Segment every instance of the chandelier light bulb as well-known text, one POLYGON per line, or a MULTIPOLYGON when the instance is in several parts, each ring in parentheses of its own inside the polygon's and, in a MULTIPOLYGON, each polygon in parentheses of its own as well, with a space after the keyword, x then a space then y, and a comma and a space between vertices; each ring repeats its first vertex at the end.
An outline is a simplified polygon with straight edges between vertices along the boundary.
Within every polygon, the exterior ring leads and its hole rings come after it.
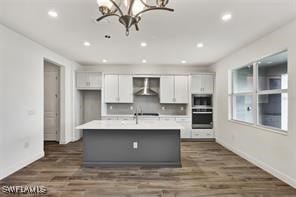
POLYGON ((109 0, 97 0, 97 5, 98 3, 99 7, 105 7, 109 9, 111 9, 113 5, 113 3, 109 0))

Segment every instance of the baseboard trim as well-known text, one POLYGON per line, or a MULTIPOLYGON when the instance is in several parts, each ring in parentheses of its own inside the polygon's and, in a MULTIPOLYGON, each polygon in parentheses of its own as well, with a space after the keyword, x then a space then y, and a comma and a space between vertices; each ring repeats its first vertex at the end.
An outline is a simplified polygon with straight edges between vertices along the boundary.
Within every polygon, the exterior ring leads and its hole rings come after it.
POLYGON ((44 151, 42 151, 42 152, 36 155, 29 159, 23 160, 15 164, 11 165, 6 168, 3 169, 0 173, 0 180, 1 180, 10 175, 25 167, 34 162, 38 160, 43 157, 44 157, 44 151))
POLYGON ((264 162, 259 160, 252 156, 236 148, 220 139, 216 138, 216 142, 226 148, 243 158, 267 172, 279 179, 296 189, 296 180, 283 173, 276 169, 275 169, 269 165, 264 162))

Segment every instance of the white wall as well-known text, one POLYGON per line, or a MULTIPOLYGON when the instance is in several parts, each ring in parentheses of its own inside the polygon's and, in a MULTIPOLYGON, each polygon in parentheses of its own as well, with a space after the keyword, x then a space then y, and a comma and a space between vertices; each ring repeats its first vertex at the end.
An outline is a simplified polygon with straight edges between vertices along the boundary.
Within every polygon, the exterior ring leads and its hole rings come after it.
POLYGON ((216 107, 215 126, 217 142, 225 146, 254 163, 263 168, 284 181, 295 187, 296 187, 296 122, 295 120, 296 114, 296 30, 296 20, 289 24, 253 43, 220 61, 212 67, 216 72, 216 107), (289 55, 288 59, 289 89, 289 113, 288 134, 284 135, 270 131, 233 122, 228 120, 228 71, 233 68, 242 66, 255 60, 263 56, 270 55, 284 49, 288 49, 289 55))
POLYGON ((81 68, 84 70, 95 71, 104 72, 111 73, 109 72, 119 73, 140 74, 188 74, 198 72, 209 72, 210 68, 207 66, 202 66, 182 65, 173 66, 165 65, 151 65, 147 64, 135 65, 111 65, 105 64, 107 65, 88 66, 86 65, 81 68))
POLYGON ((0 179, 16 171, 44 155, 43 148, 43 115, 44 101, 43 72, 44 58, 62 66, 61 71, 62 78, 61 83, 62 91, 64 95, 62 99, 62 104, 65 107, 61 110, 61 114, 64 118, 63 130, 61 136, 61 143, 66 143, 72 141, 75 136, 74 129, 74 118, 73 114, 75 103, 73 98, 78 93, 73 90, 73 75, 74 71, 79 65, 58 55, 44 47, 9 29, 0 24, 0 72, 0 83, 0 107, 1 111, 0 140, 0 179))

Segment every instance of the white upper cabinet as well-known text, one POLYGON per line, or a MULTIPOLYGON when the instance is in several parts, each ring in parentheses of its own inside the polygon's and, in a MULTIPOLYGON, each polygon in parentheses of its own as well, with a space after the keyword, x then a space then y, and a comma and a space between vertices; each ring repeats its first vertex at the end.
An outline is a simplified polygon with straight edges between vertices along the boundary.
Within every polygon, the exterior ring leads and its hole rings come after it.
POLYGON ((174 76, 161 76, 160 81, 160 103, 174 103, 175 93, 174 94, 175 90, 174 81, 174 76))
POLYGON ((105 103, 133 103, 133 80, 131 75, 105 75, 104 94, 105 92, 105 103))
POLYGON ((160 103, 172 103, 176 104, 178 103, 183 104, 188 103, 188 94, 189 96, 188 87, 188 77, 186 76, 161 76, 160 81, 160 103))
POLYGON ((214 88, 214 76, 211 74, 201 74, 199 75, 193 75, 191 78, 191 93, 196 94, 213 94, 214 88))
POLYGON ((175 76, 175 103, 188 103, 188 93, 189 95, 188 86, 188 76, 175 76))
POLYGON ((105 100, 106 103, 117 103, 119 99, 119 95, 118 92, 119 88, 118 75, 105 75, 105 82, 104 86, 105 100))
POLYGON ((79 71, 77 72, 76 73, 76 85, 77 89, 86 90, 94 90, 101 89, 102 87, 102 74, 97 72, 87 72, 79 71))
POLYGON ((118 76, 119 86, 119 90, 118 88, 119 96, 119 103, 133 103, 133 79, 131 75, 120 75, 118 76))

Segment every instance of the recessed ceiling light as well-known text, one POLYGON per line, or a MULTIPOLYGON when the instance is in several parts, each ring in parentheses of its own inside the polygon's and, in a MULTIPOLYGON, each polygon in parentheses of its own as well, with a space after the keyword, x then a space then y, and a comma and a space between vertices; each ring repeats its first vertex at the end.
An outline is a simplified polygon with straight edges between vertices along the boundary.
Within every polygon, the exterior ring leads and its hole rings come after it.
POLYGON ((148 46, 147 45, 147 43, 145 42, 141 42, 141 46, 144 47, 148 46))
POLYGON ((58 17, 58 13, 56 11, 52 10, 50 10, 49 12, 48 10, 48 15, 53 18, 57 18, 58 17))
POLYGON ((146 63, 148 62, 144 59, 143 58, 142 63, 146 63))
POLYGON ((188 62, 186 60, 182 60, 181 62, 182 64, 186 64, 188 62))
POLYGON ((102 60, 103 63, 107 63, 107 60, 105 59, 102 60))
POLYGON ((197 46, 199 48, 203 48, 204 46, 204 44, 202 43, 198 43, 197 46))
POLYGON ((84 46, 90 46, 91 44, 87 41, 85 41, 84 44, 84 46))
POLYGON ((226 22, 232 19, 232 14, 230 13, 227 13, 223 14, 223 15, 221 19, 225 22, 226 22))

